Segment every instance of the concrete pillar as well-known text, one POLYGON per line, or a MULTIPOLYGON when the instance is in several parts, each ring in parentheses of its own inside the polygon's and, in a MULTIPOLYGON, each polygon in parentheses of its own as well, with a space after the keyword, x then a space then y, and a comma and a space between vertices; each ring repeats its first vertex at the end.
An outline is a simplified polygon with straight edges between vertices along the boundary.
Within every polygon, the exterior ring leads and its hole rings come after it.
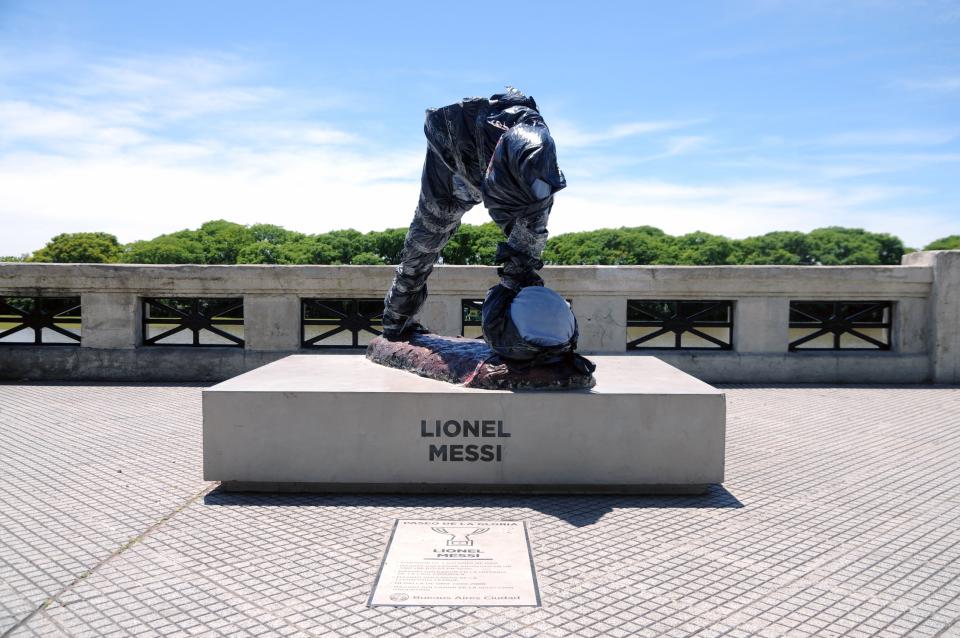
POLYGON ((461 295, 440 295, 430 294, 418 316, 418 320, 433 333, 450 336, 457 336, 461 334, 461 295))
POLYGON ((626 325, 627 301, 625 297, 607 296, 577 296, 570 297, 573 312, 577 318, 579 333, 578 351, 601 353, 622 353, 626 350, 627 334, 626 325))
POLYGON ((118 349, 133 349, 140 343, 142 328, 141 320, 142 312, 140 297, 134 293, 82 293, 81 298, 81 346, 91 348, 118 349))
POLYGON ((928 251, 913 253, 903 256, 902 265, 927 266, 933 269, 933 281, 928 306, 928 345, 930 356, 932 381, 936 383, 954 384, 960 382, 960 250, 928 251))
POLYGON ((902 354, 913 354, 926 353, 928 349, 928 300, 921 298, 904 298, 897 301, 894 308, 893 323, 892 345, 895 352, 902 354))
POLYGON ((300 319, 301 308, 299 296, 293 295, 245 294, 244 299, 244 324, 245 346, 247 350, 276 351, 298 350, 301 344, 300 319))
POLYGON ((773 297, 750 297, 737 299, 734 303, 733 347, 735 351, 747 353, 787 353, 789 343, 789 299, 773 297))

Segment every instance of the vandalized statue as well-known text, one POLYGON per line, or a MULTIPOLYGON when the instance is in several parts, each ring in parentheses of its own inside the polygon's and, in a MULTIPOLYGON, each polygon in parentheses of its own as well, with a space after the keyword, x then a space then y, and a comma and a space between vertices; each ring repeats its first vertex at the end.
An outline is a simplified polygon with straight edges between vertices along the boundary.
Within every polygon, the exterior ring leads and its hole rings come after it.
POLYGON ((407 235, 401 260, 391 287, 386 295, 383 319, 384 336, 394 341, 422 329, 414 320, 427 296, 426 282, 441 251, 459 226, 463 215, 481 201, 508 238, 498 244, 495 260, 503 286, 514 291, 543 283, 537 272, 544 265, 540 258, 547 239, 547 222, 555 193, 567 185, 557 163, 555 144, 534 100, 513 88, 505 93, 486 98, 470 98, 449 106, 428 110, 424 129, 428 145, 422 176, 419 202, 407 235))
POLYGON ((533 98, 512 88, 489 98, 469 98, 455 104, 427 111, 424 130, 428 143, 419 201, 391 287, 384 298, 383 337, 371 341, 367 355, 371 360, 434 378, 485 388, 592 388, 594 365, 574 352, 578 336, 576 320, 566 300, 545 286, 538 272, 543 266, 541 255, 547 240, 547 224, 555 193, 567 185, 558 165, 555 144, 533 98), (416 319, 427 297, 426 282, 442 250, 458 228, 464 214, 481 201, 507 238, 498 244, 495 257, 501 282, 487 292, 482 311, 483 342, 431 335, 416 319))

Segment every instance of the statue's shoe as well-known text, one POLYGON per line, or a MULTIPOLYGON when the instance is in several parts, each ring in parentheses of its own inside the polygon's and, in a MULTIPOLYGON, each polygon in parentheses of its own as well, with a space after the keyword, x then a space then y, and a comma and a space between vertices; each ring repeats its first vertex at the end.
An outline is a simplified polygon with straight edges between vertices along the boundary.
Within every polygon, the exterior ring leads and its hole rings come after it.
POLYGON ((385 328, 382 333, 383 338, 392 342, 406 342, 418 335, 431 334, 431 331, 418 322, 415 322, 398 331, 385 328))

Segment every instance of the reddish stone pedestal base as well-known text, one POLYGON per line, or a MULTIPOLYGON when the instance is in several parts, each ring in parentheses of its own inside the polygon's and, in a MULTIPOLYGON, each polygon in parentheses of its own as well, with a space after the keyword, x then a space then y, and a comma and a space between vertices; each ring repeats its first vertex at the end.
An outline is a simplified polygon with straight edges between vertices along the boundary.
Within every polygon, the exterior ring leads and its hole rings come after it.
POLYGON ((392 342, 380 337, 373 339, 367 347, 367 359, 385 366, 406 370, 422 376, 474 388, 505 390, 558 390, 591 388, 596 384, 592 374, 579 371, 569 362, 529 367, 508 363, 492 352, 483 340, 427 334, 419 334, 406 341, 392 342))

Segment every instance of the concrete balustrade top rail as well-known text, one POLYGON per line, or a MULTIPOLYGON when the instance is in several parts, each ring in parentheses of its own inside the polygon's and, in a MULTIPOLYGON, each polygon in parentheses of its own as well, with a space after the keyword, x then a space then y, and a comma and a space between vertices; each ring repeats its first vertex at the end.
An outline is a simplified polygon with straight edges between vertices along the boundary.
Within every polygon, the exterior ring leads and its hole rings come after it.
MULTIPOLYGON (((562 293, 616 296, 649 292, 702 296, 734 295, 740 297, 809 293, 837 297, 865 298, 878 295, 927 297, 934 278, 932 265, 901 266, 547 266, 541 271, 548 284, 562 293)), ((393 277, 393 266, 177 265, 54 264, 0 263, 0 293, 16 294, 31 290, 79 292, 131 292, 155 294, 181 293, 188 294, 293 293, 306 295, 320 292, 382 296, 393 277)), ((498 280, 494 266, 460 266, 438 265, 428 283, 431 293, 480 296, 498 280)))
MULTIPOLYGON (((636 351, 656 356, 709 382, 960 383, 960 251, 929 251, 906 255, 900 266, 548 266, 542 270, 547 284, 571 301, 580 326, 580 351, 587 353, 624 353, 632 333, 627 323, 628 300, 730 300, 732 320, 729 349, 636 351), (882 301, 890 304, 889 349, 875 351, 859 350, 791 351, 791 301, 882 301)), ((79 346, 0 344, 0 379, 40 378, 154 380, 221 380, 303 349, 303 298, 381 298, 392 278, 393 266, 151 265, 0 263, 0 296, 42 297, 80 296, 82 305, 82 339, 79 346), (243 297, 243 348, 154 347, 144 344, 143 305, 144 297, 243 297)), ((422 321, 440 334, 460 334, 464 299, 479 299, 498 280, 494 267, 439 265, 429 281, 430 296, 422 312, 422 321)))

